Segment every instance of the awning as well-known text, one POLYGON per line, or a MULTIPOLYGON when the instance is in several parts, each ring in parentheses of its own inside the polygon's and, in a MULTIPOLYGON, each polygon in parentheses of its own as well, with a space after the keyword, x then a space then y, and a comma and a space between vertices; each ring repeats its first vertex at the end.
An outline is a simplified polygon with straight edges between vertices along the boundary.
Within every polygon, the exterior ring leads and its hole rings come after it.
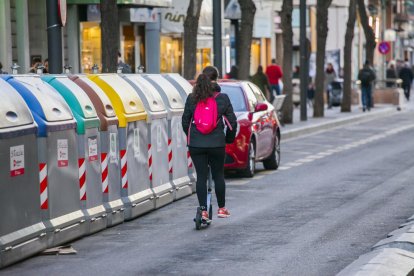
MULTIPOLYGON (((172 5, 172 0, 117 0, 118 5, 131 5, 140 6, 159 7, 171 7, 172 5)), ((100 4, 101 0, 67 0, 67 4, 83 4, 87 5, 88 4, 100 4)))

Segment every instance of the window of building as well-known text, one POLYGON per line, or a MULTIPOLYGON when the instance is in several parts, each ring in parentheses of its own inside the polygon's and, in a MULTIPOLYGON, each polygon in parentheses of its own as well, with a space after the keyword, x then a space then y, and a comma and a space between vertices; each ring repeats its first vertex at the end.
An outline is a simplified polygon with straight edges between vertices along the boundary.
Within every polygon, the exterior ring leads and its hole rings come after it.
POLYGON ((102 65, 101 48, 101 29, 98 22, 80 22, 81 36, 81 40, 80 44, 81 52, 81 71, 84 73, 91 73, 93 65, 97 64, 100 69, 102 65))

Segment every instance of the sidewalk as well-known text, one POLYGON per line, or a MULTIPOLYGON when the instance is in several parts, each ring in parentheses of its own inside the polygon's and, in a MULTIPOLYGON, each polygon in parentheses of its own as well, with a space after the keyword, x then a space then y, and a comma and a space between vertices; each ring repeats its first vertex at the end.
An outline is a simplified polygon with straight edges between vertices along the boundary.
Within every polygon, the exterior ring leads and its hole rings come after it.
POLYGON ((293 124, 287 124, 281 127, 282 140, 289 139, 304 135, 311 134, 316 132, 333 128, 339 126, 385 116, 408 110, 414 110, 414 101, 412 101, 407 103, 405 108, 401 111, 397 111, 397 106, 389 104, 378 104, 368 112, 364 112, 357 106, 352 106, 351 112, 340 112, 340 106, 329 109, 325 108, 324 117, 320 118, 313 118, 313 108, 308 106, 307 109, 307 121, 300 121, 300 107, 294 108, 293 115, 293 124))

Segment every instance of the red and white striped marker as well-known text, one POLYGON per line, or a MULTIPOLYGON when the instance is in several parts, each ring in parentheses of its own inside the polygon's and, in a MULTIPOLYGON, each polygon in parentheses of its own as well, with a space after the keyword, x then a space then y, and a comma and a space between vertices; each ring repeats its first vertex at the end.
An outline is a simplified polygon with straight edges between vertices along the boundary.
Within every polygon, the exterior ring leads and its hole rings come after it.
POLYGON ((152 181, 152 155, 151 144, 148 144, 148 159, 149 175, 149 180, 152 181))
POLYGON ((193 166, 192 160, 190 156, 190 152, 188 150, 187 152, 187 156, 188 164, 188 168, 192 168, 193 166))
POLYGON ((124 149, 122 150, 120 150, 121 162, 121 169, 122 187, 123 189, 127 189, 128 187, 127 170, 127 159, 126 150, 124 149))
POLYGON ((48 209, 48 196, 47 183, 48 185, 47 176, 47 164, 45 163, 40 163, 39 166, 39 173, 40 193, 40 205, 41 209, 48 209))
POLYGON ((170 139, 168 139, 168 157, 169 173, 172 174, 173 172, 173 162, 172 157, 173 155, 172 150, 172 146, 171 144, 172 140, 170 139))
POLYGON ((101 153, 101 171, 102 189, 103 193, 108 193, 108 162, 107 153, 101 153))
POLYGON ((85 158, 79 158, 78 160, 79 176, 80 194, 80 200, 82 201, 86 200, 86 169, 85 158))

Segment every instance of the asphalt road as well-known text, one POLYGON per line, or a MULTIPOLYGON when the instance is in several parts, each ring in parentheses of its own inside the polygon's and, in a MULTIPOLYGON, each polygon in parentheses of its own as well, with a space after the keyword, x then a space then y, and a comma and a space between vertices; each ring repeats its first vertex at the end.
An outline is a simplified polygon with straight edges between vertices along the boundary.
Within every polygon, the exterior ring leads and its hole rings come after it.
POLYGON ((5 275, 334 275, 359 256, 369 251, 370 247, 383 238, 414 213, 414 113, 410 112, 374 120, 282 142, 282 165, 277 172, 260 171, 254 179, 240 179, 230 176, 228 180, 227 205, 232 215, 229 219, 214 218, 211 227, 198 231, 194 229, 193 219, 197 202, 194 195, 137 219, 74 242, 73 247, 79 252, 75 255, 57 256, 37 256, 1 271, 5 275))

